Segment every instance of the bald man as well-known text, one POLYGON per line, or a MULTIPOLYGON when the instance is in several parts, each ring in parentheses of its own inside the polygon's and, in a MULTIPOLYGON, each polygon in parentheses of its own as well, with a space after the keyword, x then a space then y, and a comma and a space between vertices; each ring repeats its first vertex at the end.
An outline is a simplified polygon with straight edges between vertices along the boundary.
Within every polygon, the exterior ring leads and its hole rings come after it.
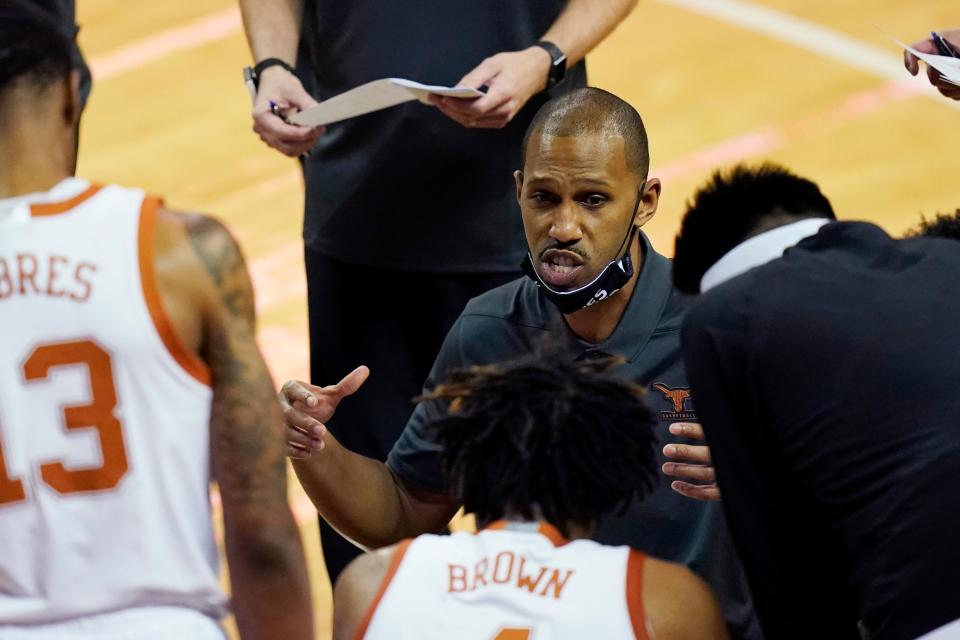
MULTIPOLYGON (((604 90, 581 88, 544 105, 534 118, 523 141, 523 168, 514 174, 528 252, 523 266, 528 275, 471 300, 443 343, 425 387, 432 388, 454 370, 500 362, 533 352, 538 341, 547 340, 567 346, 573 359, 623 358, 618 374, 647 389, 657 417, 656 435, 661 450, 677 446, 673 434, 692 427, 677 424, 696 420, 680 355, 679 330, 688 300, 672 290, 670 261, 655 252, 641 228, 655 215, 662 185, 649 174, 648 140, 641 117, 631 105, 604 90)), ((334 386, 322 388, 291 380, 284 387, 290 454, 301 482, 323 517, 335 528, 365 547, 383 547, 407 537, 442 530, 459 507, 439 464, 440 447, 428 435, 426 426, 447 412, 443 401, 418 404, 386 463, 357 455, 343 448, 324 426, 341 400, 357 391, 369 372, 362 366, 334 386)), ((691 499, 673 490, 664 476, 643 503, 635 503, 621 516, 609 515, 601 521, 592 538, 605 544, 628 545, 663 559, 683 563, 703 577, 717 593, 733 638, 761 638, 742 574, 717 502, 691 499)), ((686 477, 706 480, 706 485, 681 483, 677 488, 689 495, 704 498, 716 494, 710 467, 676 465, 660 455, 658 461, 669 473, 691 473, 686 477)), ((346 402, 363 402, 362 395, 346 402)))

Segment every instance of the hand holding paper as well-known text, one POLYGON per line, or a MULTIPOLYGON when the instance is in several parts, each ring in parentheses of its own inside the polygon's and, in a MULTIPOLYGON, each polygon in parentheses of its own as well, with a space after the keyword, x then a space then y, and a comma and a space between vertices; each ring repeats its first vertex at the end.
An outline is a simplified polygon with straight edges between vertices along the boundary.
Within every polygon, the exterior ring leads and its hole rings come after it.
POLYGON ((897 41, 904 49, 904 65, 911 74, 916 75, 920 69, 919 60, 927 64, 927 74, 930 81, 943 95, 956 99, 960 99, 960 58, 955 56, 960 53, 960 29, 939 31, 942 41, 939 46, 935 39, 936 34, 928 39, 920 41, 909 46, 897 41), (948 56, 944 53, 951 53, 955 55, 948 56))
POLYGON ((483 96, 482 92, 476 89, 464 87, 449 87, 426 85, 409 80, 397 78, 387 78, 366 83, 322 102, 288 118, 291 123, 303 126, 314 127, 324 125, 380 110, 413 100, 418 100, 423 103, 430 104, 430 94, 460 98, 473 98, 483 96))

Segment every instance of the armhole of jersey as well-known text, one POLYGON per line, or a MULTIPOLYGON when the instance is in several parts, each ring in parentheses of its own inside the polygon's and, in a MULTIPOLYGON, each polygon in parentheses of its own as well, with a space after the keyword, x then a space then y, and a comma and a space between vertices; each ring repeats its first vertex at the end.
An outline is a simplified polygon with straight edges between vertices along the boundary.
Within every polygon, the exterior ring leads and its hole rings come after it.
POLYGON ((643 569, 646 555, 630 548, 628 556, 626 578, 626 597, 628 609, 636 640, 650 640, 647 631, 647 623, 643 600, 643 569))
POLYGON ((389 566, 376 595, 370 605, 359 627, 355 636, 355 640, 363 640, 379 605, 386 591, 400 566, 401 562, 413 539, 412 538, 399 542, 395 550, 389 566))
POLYGON ((145 197, 141 209, 138 238, 139 265, 143 295, 153 323, 166 349, 177 363, 192 377, 203 385, 211 386, 211 379, 209 368, 200 358, 183 344, 164 308, 155 276, 154 255, 154 243, 157 213, 162 202, 157 198, 145 197))

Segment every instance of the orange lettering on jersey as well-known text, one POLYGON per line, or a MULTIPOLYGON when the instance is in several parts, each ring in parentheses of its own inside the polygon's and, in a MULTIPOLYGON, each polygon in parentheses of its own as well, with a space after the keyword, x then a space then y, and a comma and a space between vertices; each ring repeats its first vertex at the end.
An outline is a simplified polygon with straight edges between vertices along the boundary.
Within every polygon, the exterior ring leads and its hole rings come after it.
POLYGON ((474 570, 474 578, 473 585, 471 590, 475 590, 481 586, 486 586, 488 583, 486 578, 486 574, 489 564, 488 558, 484 558, 475 565, 474 570))
POLYGON ((101 491, 115 488, 129 470, 121 424, 115 414, 117 396, 110 354, 91 340, 38 346, 23 364, 23 377, 27 382, 45 380, 54 368, 78 364, 87 365, 92 400, 90 404, 63 407, 64 426, 68 431, 93 429, 99 437, 102 462, 99 467, 75 469, 59 460, 41 463, 39 473, 46 484, 61 494, 101 491))
POLYGON ((55 290, 54 285, 60 274, 57 269, 57 264, 65 265, 69 263, 68 257, 56 255, 49 255, 48 276, 46 294, 52 297, 61 297, 65 295, 64 290, 55 290))
POLYGON ((552 596, 556 599, 560 599, 562 590, 569 579, 573 575, 573 570, 567 570, 562 579, 560 577, 561 571, 553 568, 550 580, 546 584, 540 595, 545 597, 553 586, 553 592, 552 596))
POLYGON ((511 576, 513 572, 513 568, 515 556, 512 552, 504 551, 497 555, 494 561, 494 566, 492 576, 493 583, 504 584, 510 581, 511 576))
POLYGON ((29 254, 17 254, 16 258, 19 274, 19 293, 24 296, 27 292, 25 284, 29 282, 34 293, 40 292, 35 280, 37 273, 38 265, 36 256, 29 254))
POLYGON ((0 441, 0 505, 18 502, 25 500, 26 496, 23 484, 21 480, 10 477, 6 467, 3 451, 3 445, 0 441))
POLYGON ((89 280, 85 280, 82 274, 85 270, 95 273, 97 269, 96 265, 86 262, 82 262, 76 266, 75 276, 77 281, 84 286, 83 294, 79 295, 75 293, 70 294, 71 299, 78 302, 85 302, 90 296, 92 289, 92 284, 89 280))
POLYGON ((520 558, 517 576, 517 587, 526 589, 532 593, 536 590, 540 582, 547 570, 545 567, 541 567, 536 579, 532 579, 532 574, 524 574, 524 568, 526 560, 522 555, 520 558))
POLYGON ((14 284, 10 272, 8 263, 5 258, 0 257, 0 300, 3 300, 13 294, 14 290, 14 284))
POLYGON ((467 568, 461 565, 449 564, 449 587, 448 591, 451 593, 458 592, 462 592, 467 590, 467 568))

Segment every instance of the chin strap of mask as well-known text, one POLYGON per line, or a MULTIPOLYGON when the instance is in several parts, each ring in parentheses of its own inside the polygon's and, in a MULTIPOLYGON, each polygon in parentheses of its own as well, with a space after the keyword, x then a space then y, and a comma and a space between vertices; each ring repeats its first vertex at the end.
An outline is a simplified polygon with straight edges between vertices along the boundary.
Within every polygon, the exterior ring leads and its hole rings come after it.
POLYGON ((546 296, 563 314, 570 314, 599 302, 613 295, 627 283, 634 274, 634 268, 630 254, 631 243, 638 228, 634 223, 645 188, 645 180, 638 193, 628 230, 615 256, 590 283, 571 291, 558 291, 549 286, 538 273, 532 253, 528 251, 527 256, 520 266, 525 274, 536 282, 546 296))

